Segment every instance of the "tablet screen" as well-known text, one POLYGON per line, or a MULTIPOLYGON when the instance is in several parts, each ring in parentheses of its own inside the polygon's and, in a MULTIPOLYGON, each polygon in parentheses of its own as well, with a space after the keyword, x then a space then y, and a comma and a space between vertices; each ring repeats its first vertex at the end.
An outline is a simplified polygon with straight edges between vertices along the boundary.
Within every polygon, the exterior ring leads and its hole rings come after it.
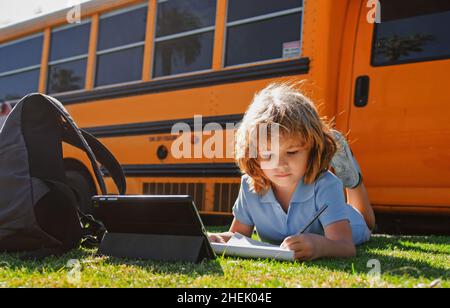
POLYGON ((94 196, 92 200, 94 208, 94 217, 103 222, 108 232, 123 233, 152 234, 183 235, 207 235, 197 210, 190 196, 94 196))

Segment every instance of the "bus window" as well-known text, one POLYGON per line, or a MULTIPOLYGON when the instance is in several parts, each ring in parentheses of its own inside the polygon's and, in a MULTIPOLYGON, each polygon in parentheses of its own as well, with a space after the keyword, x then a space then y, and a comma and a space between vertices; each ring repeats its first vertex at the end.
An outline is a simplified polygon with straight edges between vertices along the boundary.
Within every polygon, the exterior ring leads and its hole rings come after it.
POLYGON ((41 61, 43 38, 42 34, 36 35, 0 45, 0 101, 13 100, 19 99, 30 92, 37 92, 39 85, 39 81, 41 61))
POLYGON ((210 69, 212 65, 213 46, 216 11, 216 0, 192 0, 188 1, 182 0, 172 0, 170 1, 158 1, 154 64, 154 77, 160 77, 210 69))
POLYGON ((230 0, 228 8, 228 22, 233 22, 239 20, 270 14, 275 12, 279 12, 297 8, 302 6, 302 1, 296 0, 271 0, 267 1, 255 0, 230 0))
POLYGON ((381 23, 376 25, 374 36, 374 43, 372 57, 372 66, 381 66, 449 58, 450 58, 450 37, 447 32, 450 27, 450 2, 439 0, 422 1, 414 0, 399 0, 395 1, 381 1, 381 23))
POLYGON ((97 52, 96 79, 95 87, 122 83, 140 80, 142 76, 143 55, 145 40, 145 35, 147 16, 147 5, 145 4, 102 15, 99 24, 99 34, 97 52))
POLYGON ((227 36, 225 60, 225 65, 230 66, 284 58, 299 57, 300 55, 301 28, 302 18, 302 7, 303 1, 299 0, 272 0, 268 1, 250 0, 245 1, 237 0, 230 0, 228 6, 227 29, 227 36), (285 51, 290 49, 290 53, 285 51))
POLYGON ((90 29, 90 22, 84 22, 83 24, 55 29, 52 31, 51 40, 49 66, 47 93, 52 94, 83 89, 85 84, 85 79, 88 53, 90 29))

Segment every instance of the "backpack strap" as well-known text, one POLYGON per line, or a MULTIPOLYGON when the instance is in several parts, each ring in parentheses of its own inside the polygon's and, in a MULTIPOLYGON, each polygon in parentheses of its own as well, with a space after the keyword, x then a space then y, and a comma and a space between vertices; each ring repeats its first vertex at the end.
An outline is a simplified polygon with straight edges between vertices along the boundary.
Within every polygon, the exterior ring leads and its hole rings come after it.
MULTIPOLYGON (((96 160, 103 166, 107 169, 113 180, 115 184, 118 189, 119 194, 126 194, 126 183, 125 176, 123 170, 118 162, 108 149, 97 139, 91 134, 87 132, 82 129, 80 129, 81 134, 86 141, 92 151, 94 155, 96 160)), ((84 147, 79 138, 75 134, 71 134, 69 130, 65 130, 63 136, 63 140, 68 143, 84 151, 84 147)))
POLYGON ((126 194, 126 183, 123 171, 120 165, 110 151, 105 147, 92 135, 78 128, 76 124, 60 102, 51 96, 44 95, 47 99, 64 119, 61 124, 63 128, 63 141, 64 141, 84 151, 87 155, 90 161, 96 178, 99 184, 102 194, 107 194, 106 186, 103 178, 103 174, 98 166, 97 161, 105 167, 111 175, 115 184, 117 187, 120 194, 126 194))
POLYGON ((82 129, 81 128, 82 135, 87 141, 92 150, 93 151, 98 162, 107 169, 113 180, 115 184, 118 189, 119 194, 126 195, 126 181, 124 173, 122 167, 116 159, 112 154, 98 139, 88 132, 82 129))

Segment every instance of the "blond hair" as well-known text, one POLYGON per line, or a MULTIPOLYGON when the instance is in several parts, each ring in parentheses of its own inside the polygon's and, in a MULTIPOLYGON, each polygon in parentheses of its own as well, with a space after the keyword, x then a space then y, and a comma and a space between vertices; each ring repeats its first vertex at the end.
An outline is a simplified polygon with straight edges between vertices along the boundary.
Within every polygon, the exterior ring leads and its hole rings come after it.
POLYGON ((260 195, 270 189, 270 181, 264 174, 258 159, 250 155, 252 142, 251 133, 260 125, 278 125, 280 129, 280 135, 299 137, 309 148, 308 164, 304 179, 304 184, 311 184, 325 171, 329 168, 331 160, 336 151, 337 147, 330 130, 330 125, 325 118, 320 117, 316 108, 312 101, 296 89, 296 84, 290 83, 275 83, 268 86, 256 94, 244 117, 236 135, 235 157, 238 165, 242 172, 248 174, 250 188, 260 195))

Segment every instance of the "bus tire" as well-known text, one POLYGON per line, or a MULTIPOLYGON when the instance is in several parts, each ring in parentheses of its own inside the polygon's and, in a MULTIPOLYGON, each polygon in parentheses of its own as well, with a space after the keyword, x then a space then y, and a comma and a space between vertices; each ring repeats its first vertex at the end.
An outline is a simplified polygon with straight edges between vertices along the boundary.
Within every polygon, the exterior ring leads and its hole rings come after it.
POLYGON ((66 170, 67 183, 75 192, 79 208, 83 213, 88 214, 92 214, 93 208, 91 202, 91 197, 96 194, 95 188, 92 185, 92 180, 89 175, 84 174, 84 172, 76 170, 66 170))

